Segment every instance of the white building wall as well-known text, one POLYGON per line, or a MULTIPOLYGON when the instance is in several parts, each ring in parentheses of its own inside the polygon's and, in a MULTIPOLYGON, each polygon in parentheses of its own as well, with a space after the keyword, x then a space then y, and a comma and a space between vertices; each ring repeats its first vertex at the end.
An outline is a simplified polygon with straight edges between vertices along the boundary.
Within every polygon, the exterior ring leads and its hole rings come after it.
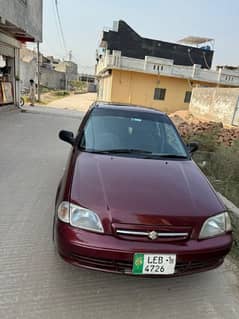
POLYGON ((3 23, 5 20, 25 31, 37 41, 42 41, 42 22, 43 0, 0 0, 0 16, 3 23))
POLYGON ((145 57, 145 59, 140 59, 132 58, 121 56, 120 51, 113 51, 113 54, 111 55, 106 51, 106 55, 101 58, 97 65, 96 72, 98 76, 106 70, 111 68, 128 70, 141 72, 151 74, 159 74, 161 75, 188 79, 198 81, 211 83, 230 86, 239 86, 239 73, 235 71, 223 70, 212 70, 202 69, 200 65, 188 66, 174 65, 172 60, 163 59, 154 57, 145 57))

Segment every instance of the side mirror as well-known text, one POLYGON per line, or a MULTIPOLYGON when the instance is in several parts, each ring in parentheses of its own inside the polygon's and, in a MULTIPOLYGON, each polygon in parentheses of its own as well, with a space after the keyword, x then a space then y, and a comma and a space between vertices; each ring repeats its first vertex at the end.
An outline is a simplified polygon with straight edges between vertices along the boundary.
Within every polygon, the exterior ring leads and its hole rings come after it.
POLYGON ((74 134, 70 131, 61 130, 59 133, 59 137, 61 140, 66 142, 72 145, 73 145, 75 141, 74 134))
POLYGON ((191 143, 187 144, 187 147, 190 153, 193 153, 197 151, 199 147, 199 146, 198 142, 189 142, 191 143))

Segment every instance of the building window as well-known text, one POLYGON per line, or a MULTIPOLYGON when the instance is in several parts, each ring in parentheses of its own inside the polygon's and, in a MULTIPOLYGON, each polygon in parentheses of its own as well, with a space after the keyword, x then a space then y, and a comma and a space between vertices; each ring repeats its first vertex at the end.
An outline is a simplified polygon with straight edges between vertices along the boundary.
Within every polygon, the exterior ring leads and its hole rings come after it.
POLYGON ((164 100, 165 98, 166 93, 166 89, 162 88, 155 88, 154 93, 154 100, 164 100))
POLYGON ((186 91, 184 101, 184 103, 190 103, 192 92, 190 91, 186 91))

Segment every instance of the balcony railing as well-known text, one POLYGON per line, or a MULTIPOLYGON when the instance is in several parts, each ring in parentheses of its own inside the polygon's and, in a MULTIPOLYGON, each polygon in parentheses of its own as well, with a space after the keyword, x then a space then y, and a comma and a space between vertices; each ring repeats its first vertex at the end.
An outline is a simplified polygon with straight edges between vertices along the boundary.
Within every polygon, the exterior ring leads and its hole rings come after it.
POLYGON ((96 72, 98 76, 108 69, 121 69, 131 71, 136 71, 151 74, 156 74, 165 76, 183 78, 198 81, 218 84, 230 86, 239 86, 239 73, 235 71, 226 70, 222 69, 216 70, 212 70, 202 69, 200 65, 186 66, 174 65, 172 60, 163 59, 152 57, 145 57, 145 60, 141 59, 132 58, 121 56, 121 51, 113 51, 112 55, 108 52, 103 56, 100 59, 97 65, 96 72))

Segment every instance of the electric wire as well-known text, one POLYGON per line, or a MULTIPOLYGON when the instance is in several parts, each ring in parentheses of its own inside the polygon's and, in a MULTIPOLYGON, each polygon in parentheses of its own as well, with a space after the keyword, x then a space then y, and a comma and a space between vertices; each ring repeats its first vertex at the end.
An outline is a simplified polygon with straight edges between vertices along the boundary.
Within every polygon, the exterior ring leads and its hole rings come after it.
POLYGON ((66 51, 66 54, 68 54, 66 43, 64 33, 61 19, 58 5, 58 0, 55 0, 55 3, 56 13, 59 25, 60 32, 61 36, 65 51, 66 51))
POLYGON ((63 44, 61 36, 59 27, 58 22, 58 21, 55 5, 55 0, 52 0, 53 8, 55 15, 54 13, 55 22, 56 26, 57 36, 59 40, 60 46, 63 46, 64 49, 64 44, 63 44))

